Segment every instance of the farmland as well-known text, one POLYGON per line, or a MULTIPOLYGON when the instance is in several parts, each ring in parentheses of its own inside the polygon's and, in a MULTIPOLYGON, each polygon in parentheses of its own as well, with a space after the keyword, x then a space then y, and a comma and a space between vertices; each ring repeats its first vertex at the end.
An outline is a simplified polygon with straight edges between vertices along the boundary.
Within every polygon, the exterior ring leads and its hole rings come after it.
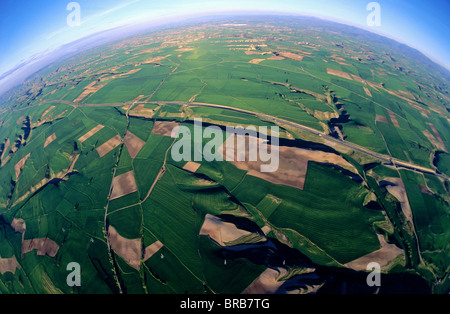
MULTIPOLYGON (((83 51, 40 72, 19 88, 0 98, 0 293, 239 293, 258 290, 297 293, 309 291, 338 292, 345 289, 366 293, 408 292, 412 282, 419 292, 449 292, 449 213, 450 126, 448 78, 430 69, 428 62, 416 63, 416 53, 373 34, 329 22, 287 17, 276 19, 253 17, 223 17, 216 21, 162 29, 83 51), (227 144, 226 127, 279 126, 279 172, 260 172, 261 161, 175 160, 170 152, 177 139, 173 135, 174 128, 181 125, 194 133, 194 118, 203 120, 202 132, 211 125, 220 130, 225 148, 227 144), (378 290, 364 285, 367 273, 361 263, 378 256, 387 284, 378 290), (77 261, 82 269, 81 286, 66 285, 66 264, 77 261), (400 273, 403 279, 395 282, 400 273)), ((182 138, 195 149, 209 142, 196 143, 193 138, 182 138)))

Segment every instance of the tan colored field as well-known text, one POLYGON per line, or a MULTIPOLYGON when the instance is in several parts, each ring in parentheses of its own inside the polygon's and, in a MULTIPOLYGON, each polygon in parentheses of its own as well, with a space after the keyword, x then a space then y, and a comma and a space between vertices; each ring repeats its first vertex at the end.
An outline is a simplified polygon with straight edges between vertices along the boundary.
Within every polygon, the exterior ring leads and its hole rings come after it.
POLYGON ((350 74, 353 80, 357 81, 364 84, 367 84, 367 82, 359 76, 358 75, 350 74))
POLYGON ((433 135, 429 130, 426 129, 422 131, 422 132, 433 145, 436 148, 440 150, 447 151, 447 150, 444 143, 438 139, 434 136, 433 135))
POLYGON ((133 171, 130 171, 113 178, 112 185, 112 189, 110 197, 110 200, 116 199, 123 196, 134 192, 137 191, 137 187, 133 171))
POLYGON ((267 235, 272 229, 270 226, 266 225, 262 227, 261 230, 264 234, 265 235, 267 235))
POLYGON ((37 250, 37 255, 44 256, 42 255, 47 255, 54 258, 59 249, 59 246, 52 240, 48 238, 35 238, 37 239, 25 240, 22 243, 22 256, 27 253, 33 250, 37 250))
POLYGON ((253 59, 249 61, 249 63, 256 64, 257 64, 267 59, 253 59))
POLYGON ((245 50, 245 54, 248 55, 264 55, 268 53, 266 52, 261 52, 253 50, 245 50))
POLYGON ((79 102, 86 97, 91 94, 93 94, 95 93, 103 87, 106 85, 94 85, 98 82, 96 80, 92 82, 87 86, 86 86, 82 93, 75 99, 74 100, 75 103, 79 102))
POLYGON ((324 111, 314 110, 313 113, 312 113, 315 118, 321 120, 329 120, 333 118, 338 118, 339 116, 340 115, 336 112, 334 112, 324 111))
POLYGON ((381 122, 388 123, 388 121, 386 117, 384 116, 383 116, 376 114, 376 118, 375 121, 381 122))
MULTIPOLYGON (((229 136, 222 146, 222 150, 224 159, 229 161, 240 169, 248 171, 248 175, 254 176, 276 184, 280 184, 294 187, 300 189, 304 188, 305 181, 308 163, 311 159, 311 161, 336 164, 354 173, 358 173, 354 166, 338 155, 321 151, 308 150, 295 147, 278 146, 278 170, 270 172, 261 172, 261 165, 270 163, 270 161, 264 162, 258 159, 254 161, 250 161, 249 150, 249 138, 247 135, 245 140, 238 141, 238 138, 244 135, 239 135, 234 137, 229 136), (227 146, 232 144, 234 139, 234 144, 235 150, 230 149, 227 151, 227 146), (238 161, 239 158, 244 161, 238 161)), ((268 144, 268 152, 275 148, 268 144)), ((258 151, 261 147, 261 142, 257 143, 258 151)))
POLYGON ((393 125, 398 128, 400 127, 397 119, 395 113, 390 110, 387 110, 390 118, 392 122, 393 125))
POLYGON ((167 136, 171 137, 173 128, 174 128, 179 125, 178 122, 172 121, 155 121, 155 122, 154 126, 151 132, 151 134, 155 134, 160 135, 167 136))
POLYGON ((165 55, 167 56, 163 56, 151 57, 142 62, 140 62, 135 65, 136 66, 143 64, 147 64, 158 63, 163 60, 170 56, 171 55, 165 55))
POLYGON ((426 194, 433 195, 432 191, 430 191, 428 187, 425 185, 419 184, 419 188, 421 192, 422 193, 426 194))
POLYGON ((14 168, 16 177, 16 181, 17 180, 19 176, 22 169, 30 155, 30 153, 29 153, 25 156, 15 164, 14 168))
POLYGON ((16 122, 16 124, 20 125, 21 124, 24 122, 25 118, 26 117, 22 116, 21 117, 20 116, 16 122))
POLYGON ((419 112, 420 110, 421 115, 427 118, 428 118, 431 113, 430 111, 415 104, 411 102, 409 102, 409 105, 414 108, 418 110, 419 112))
POLYGON ((79 142, 82 143, 88 139, 104 127, 105 126, 98 124, 100 125, 98 125, 79 138, 78 139, 79 142))
MULTIPOLYGON (((136 73, 142 69, 140 68, 135 68, 137 69, 133 69, 125 73, 117 74, 115 74, 111 76, 102 77, 100 80, 100 82, 101 82, 113 79, 120 78, 124 76, 131 75, 135 73, 136 73)), ((117 69, 115 69, 111 71, 115 71, 117 69)), ((105 85, 101 85, 102 88, 105 85)))
POLYGON ((20 265, 17 261, 16 257, 14 255, 10 258, 1 258, 0 256, 0 274, 5 274, 6 272, 10 272, 14 274, 15 274, 16 269, 20 269, 20 265))
POLYGON ((196 48, 189 47, 181 48, 181 46, 178 50, 177 48, 176 51, 181 52, 191 51, 195 49, 196 48))
POLYGON ((403 254, 405 254, 403 250, 394 244, 390 244, 386 242, 383 235, 377 234, 380 244, 381 248, 373 252, 363 256, 344 265, 356 271, 365 271, 368 264, 372 262, 376 262, 379 263, 382 269, 386 269, 394 259, 403 254))
POLYGON ((142 251, 141 250, 141 238, 133 239, 128 239, 121 236, 113 226, 109 226, 108 231, 108 236, 111 247, 116 253, 120 256, 130 265, 136 269, 140 269, 140 263, 142 251))
POLYGON ((46 147, 52 142, 56 139, 56 134, 54 133, 52 134, 48 137, 47 138, 44 143, 44 148, 46 147))
POLYGON ((183 167, 182 169, 195 173, 201 165, 201 164, 196 162, 188 161, 183 167))
POLYGON ((26 230, 26 224, 24 220, 22 219, 18 219, 14 218, 11 224, 11 226, 14 230, 16 232, 24 234, 26 230))
POLYGON ((302 61, 303 60, 303 56, 295 53, 283 51, 279 51, 281 52, 277 52, 278 55, 283 57, 286 58, 298 61, 302 61))
POLYGON ((143 260, 146 261, 162 248, 164 245, 158 240, 145 248, 145 251, 143 260))
POLYGON ((241 294, 272 294, 276 292, 282 285, 285 281, 279 281, 278 278, 283 277, 287 273, 286 269, 282 268, 278 268, 277 270, 271 268, 267 268, 264 272, 260 274, 260 276, 253 281, 241 294))
POLYGON ((125 136, 124 138, 124 142, 131 157, 133 160, 145 144, 145 142, 136 136, 132 133, 128 131, 127 131, 125 136))
POLYGON ((136 102, 137 102, 144 97, 146 96, 144 95, 139 95, 134 99, 131 101, 136 102))
POLYGON ((281 56, 277 56, 275 55, 270 57, 269 56, 268 60, 284 60, 285 58, 281 56))
POLYGON ((51 105, 48 109, 47 108, 41 116, 39 120, 43 120, 48 113, 49 112, 54 108, 56 107, 52 105, 52 107, 51 105))
POLYGON ((447 151, 446 147, 442 138, 435 126, 432 123, 428 122, 427 124, 430 126, 440 146, 445 151, 447 151))
POLYGON ((4 147, 1 154, 0 159, 3 160, 5 156, 7 151, 8 151, 8 148, 10 144, 10 142, 9 138, 7 138, 4 143, 3 147, 4 147))
POLYGON ((101 157, 102 157, 121 144, 121 139, 119 135, 117 135, 115 136, 100 146, 96 148, 97 151, 101 159, 101 157))
POLYGON ((234 224, 224 221, 218 217, 208 214, 206 214, 204 222, 199 233, 201 235, 206 235, 216 242, 222 246, 226 246, 226 243, 234 241, 244 236, 250 235, 251 232, 237 228, 234 224))
POLYGON ((351 76, 348 73, 341 71, 328 68, 327 67, 327 72, 328 74, 336 76, 350 80, 352 80, 351 76))
POLYGON ((386 188, 390 194, 392 194, 400 203, 402 211, 406 219, 411 222, 412 226, 413 224, 413 219, 412 212, 407 195, 404 185, 401 179, 402 178, 397 178, 391 177, 389 178, 385 178, 384 180, 392 183, 395 185, 390 185, 386 186, 386 188))
POLYGON ((367 96, 372 97, 372 95, 370 91, 367 87, 364 86, 363 88, 367 96))
MULTIPOLYGON (((144 108, 145 104, 140 104, 128 112, 130 116, 144 117, 147 118, 152 118, 155 112, 155 110, 154 109, 144 108)), ((124 106, 123 109, 128 110, 128 106, 124 106)))

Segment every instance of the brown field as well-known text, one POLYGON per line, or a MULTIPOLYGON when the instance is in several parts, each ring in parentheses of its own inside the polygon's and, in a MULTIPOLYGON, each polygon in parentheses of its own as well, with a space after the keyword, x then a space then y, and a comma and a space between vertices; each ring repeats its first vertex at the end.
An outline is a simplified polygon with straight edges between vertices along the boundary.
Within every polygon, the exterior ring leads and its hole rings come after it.
POLYGON ((428 122, 427 124, 430 126, 433 132, 434 133, 437 140, 442 148, 444 148, 444 151, 448 151, 446 149, 446 147, 442 138, 435 126, 432 123, 428 122))
POLYGON ((426 185, 419 184, 419 188, 421 192, 422 193, 431 195, 433 194, 426 185))
POLYGON ((137 66, 143 64, 151 64, 153 63, 158 64, 160 60, 161 61, 165 59, 171 55, 165 55, 167 56, 163 56, 151 57, 142 62, 137 63, 135 66, 137 66))
POLYGON ((261 230, 264 234, 265 235, 267 235, 272 229, 270 226, 266 225, 262 227, 261 230))
POLYGON ((88 139, 104 127, 104 126, 100 124, 93 128, 85 134, 78 139, 79 142, 82 143, 88 139))
POLYGON ((392 122, 393 125, 398 128, 400 127, 397 119, 395 114, 391 110, 387 110, 390 118, 392 122))
MULTIPOLYGON (((117 74, 115 74, 111 76, 102 77, 100 80, 101 82, 113 79, 120 78, 124 76, 129 75, 136 73, 142 69, 140 68, 135 68, 137 69, 133 69, 125 73, 117 74)), ((105 85, 101 85, 101 87, 97 89, 97 91, 102 87, 105 85)), ((117 69, 115 69, 111 71, 115 71, 117 69)))
POLYGON ((111 247, 115 252, 119 255, 129 264, 136 269, 140 269, 141 251, 141 238, 133 239, 128 239, 123 237, 118 233, 114 227, 109 226, 108 231, 108 236, 111 247))
POLYGON ((112 185, 112 189, 110 197, 110 200, 116 199, 123 196, 134 192, 137 191, 137 187, 133 171, 130 171, 113 178, 112 185))
POLYGON ((402 211, 406 219, 412 223, 413 224, 412 210, 411 209, 405 188, 401 178, 396 178, 393 177, 389 178, 385 178, 384 180, 392 183, 395 185, 390 185, 386 186, 386 188, 390 194, 392 194, 400 203, 402 211))
POLYGON ((372 97, 372 95, 370 91, 367 87, 363 87, 364 90, 367 96, 372 97))
POLYGON ((350 74, 353 80, 354 80, 361 83, 366 84, 367 84, 367 82, 359 76, 358 75, 350 74))
POLYGON ((137 102, 144 97, 146 96, 144 95, 139 95, 134 99, 131 101, 136 102, 137 102))
POLYGON ((226 246, 226 243, 234 241, 244 236, 252 234, 248 231, 237 228, 233 223, 226 222, 219 218, 210 214, 206 214, 204 222, 199 233, 201 235, 206 235, 216 242, 222 246, 226 246))
POLYGON ((0 274, 5 274, 6 272, 10 272, 14 274, 16 269, 20 269, 20 265, 17 261, 16 257, 14 255, 10 258, 1 258, 0 256, 0 274))
POLYGON ((93 94, 106 85, 99 85, 93 86, 95 85, 97 81, 96 80, 92 82, 87 86, 86 86, 84 90, 73 102, 75 102, 75 103, 79 102, 87 96, 91 94, 93 94))
POLYGON ((115 136, 100 146, 96 148, 97 151, 101 159, 101 157, 102 157, 121 144, 121 139, 119 135, 117 135, 115 136))
POLYGON ((44 148, 46 147, 52 142, 56 139, 56 134, 54 133, 48 137, 47 138, 44 143, 44 148))
POLYGON ((21 170, 25 164, 30 155, 30 153, 29 153, 25 156, 15 164, 14 168, 16 177, 16 181, 17 180, 20 174, 21 170))
POLYGON ((47 108, 41 116, 39 120, 43 120, 44 118, 48 113, 50 111, 54 108, 56 107, 52 105, 52 107, 51 105, 48 109, 47 108))
POLYGON ((245 53, 247 55, 264 55, 268 53, 266 52, 261 52, 253 50, 246 50, 245 53))
MULTIPOLYGON (((155 110, 154 109, 144 108, 145 104, 139 104, 139 105, 132 109, 129 113, 130 116, 135 116, 139 117, 152 118, 155 112, 155 110)), ((123 108, 124 110, 128 110, 128 106, 124 106, 123 108)))
POLYGON ((249 61, 249 63, 256 64, 257 64, 267 59, 253 59, 249 61))
POLYGON ((328 74, 336 76, 347 79, 352 80, 351 76, 348 73, 341 71, 328 68, 327 67, 327 72, 328 74))
POLYGON ((176 51, 181 52, 191 51, 195 49, 191 47, 184 47, 186 48, 182 48, 176 49, 176 51))
POLYGON ((409 105, 414 108, 420 111, 421 115, 427 118, 428 118, 428 117, 431 113, 430 111, 426 109, 414 104, 415 103, 409 102, 409 105))
POLYGON ((375 121, 381 122, 388 123, 388 121, 386 117, 384 116, 383 116, 376 114, 376 118, 375 121))
POLYGON ((433 135, 429 130, 426 129, 422 131, 423 133, 427 138, 436 148, 440 150, 447 151, 445 145, 442 141, 442 138, 441 141, 434 136, 433 135))
POLYGON ((145 248, 145 251, 143 260, 145 261, 151 257, 163 247, 164 246, 159 240, 150 245, 145 248))
POLYGON ((24 220, 22 219, 18 219, 14 218, 11 224, 11 226, 14 230, 16 232, 24 234, 26 230, 26 224, 24 220))
POLYGON ((182 169, 195 173, 201 165, 201 164, 196 162, 188 161, 183 167, 182 169))
POLYGON ((44 256, 42 255, 47 255, 54 258, 59 249, 59 246, 52 240, 48 238, 35 238, 37 239, 25 240, 22 243, 22 256, 23 258, 23 254, 27 253, 33 250, 37 250, 37 255, 44 256))
POLYGON ((267 268, 264 272, 260 274, 260 276, 253 281, 241 294, 272 294, 276 292, 282 285, 285 281, 279 281, 278 278, 283 277, 287 273, 286 269, 282 268, 278 268, 277 270, 271 268, 267 268))
POLYGON ((333 118, 338 118, 339 116, 339 114, 335 112, 324 111, 314 110, 313 115, 316 119, 323 120, 329 120, 333 118))
POLYGON ((281 56, 277 56, 275 55, 270 57, 269 56, 268 60, 284 60, 285 58, 281 56))
POLYGON ((405 252, 394 244, 388 244, 382 235, 377 234, 380 244, 381 248, 375 251, 361 257, 346 264, 345 266, 357 271, 365 271, 367 266, 371 262, 375 262, 379 263, 382 269, 387 269, 391 261, 392 261, 405 252))
POLYGON ((282 57, 298 61, 302 61, 303 60, 303 56, 295 53, 282 51, 281 52, 277 52, 278 55, 282 57))
POLYGON ((174 127, 178 126, 178 122, 172 121, 155 121, 154 127, 153 128, 151 134, 155 134, 160 135, 167 136, 171 137, 173 128, 176 128, 174 127))
POLYGON ((10 141, 8 137, 4 143, 4 146, 2 147, 4 147, 0 157, 1 160, 3 160, 3 158, 4 158, 10 144, 10 141))
POLYGON ((145 144, 145 142, 136 136, 132 133, 128 131, 127 131, 125 136, 124 138, 124 142, 131 157, 133 160, 145 144))
POLYGON ((22 124, 25 119, 24 115, 23 117, 22 115, 21 118, 20 116, 16 122, 16 124, 20 125, 21 124, 22 124))
MULTIPOLYGON (((270 163, 259 160, 250 161, 249 150, 249 138, 247 135, 245 141, 238 141, 237 138, 244 135, 240 135, 235 137, 229 136, 222 146, 222 152, 224 159, 229 161, 240 169, 248 171, 248 175, 254 176, 276 184, 280 184, 302 189, 304 188, 305 181, 307 170, 308 162, 311 161, 336 164, 354 173, 359 173, 353 166, 340 156, 335 154, 293 147, 281 146, 278 147, 279 155, 279 162, 277 171, 267 172, 261 172, 261 165, 270 163), (234 139, 235 150, 226 150, 227 145, 231 145, 234 139), (238 161, 239 158, 244 161, 238 161)), ((269 151, 274 148, 269 145, 269 151)), ((260 147, 260 143, 255 144, 260 147)))

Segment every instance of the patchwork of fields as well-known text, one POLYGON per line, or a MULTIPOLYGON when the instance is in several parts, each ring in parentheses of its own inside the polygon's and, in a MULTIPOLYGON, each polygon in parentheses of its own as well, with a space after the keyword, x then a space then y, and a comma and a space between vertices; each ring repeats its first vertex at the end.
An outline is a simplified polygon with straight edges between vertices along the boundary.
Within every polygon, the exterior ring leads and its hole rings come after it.
MULTIPOLYGON (((450 234, 449 208, 450 124, 448 82, 401 51, 362 31, 353 37, 347 28, 314 21, 284 19, 263 21, 257 19, 242 26, 225 26, 221 23, 199 24, 134 37, 86 51, 39 72, 35 78, 0 101, 3 109, 0 113, 0 293, 299 293, 339 291, 344 285, 351 292, 375 292, 375 288, 360 285, 366 281, 365 263, 378 260, 387 283, 380 292, 404 291, 449 292, 450 234), (186 126, 193 134, 195 118, 203 118, 203 130, 212 124, 223 131, 223 146, 227 144, 226 126, 280 126, 279 171, 266 173, 260 171, 261 161, 234 161, 174 160, 170 152, 177 139, 171 136, 175 126, 186 126), (82 268, 81 287, 66 285, 67 263, 78 262, 82 268), (402 279, 394 284, 399 273, 402 279)), ((191 138, 192 155, 202 146, 191 138)))

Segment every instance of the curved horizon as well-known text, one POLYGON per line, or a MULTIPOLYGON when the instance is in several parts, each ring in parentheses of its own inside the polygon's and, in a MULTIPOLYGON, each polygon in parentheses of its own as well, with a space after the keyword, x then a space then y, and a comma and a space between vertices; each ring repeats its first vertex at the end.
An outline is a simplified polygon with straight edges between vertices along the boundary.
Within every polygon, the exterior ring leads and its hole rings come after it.
MULTIPOLYGON (((12 29, 5 25, 1 26, 0 37, 5 44, 0 50, 0 85, 4 85, 6 79, 28 64, 33 62, 64 46, 100 33, 106 31, 126 27, 130 28, 155 25, 163 23, 174 23, 178 20, 217 15, 247 15, 254 14, 308 16, 355 27, 396 41, 420 52, 434 63, 438 64, 450 72, 450 56, 447 52, 450 47, 447 34, 450 29, 445 23, 440 30, 425 21, 433 18, 438 25, 442 22, 431 13, 440 8, 429 9, 429 17, 417 24, 417 8, 411 4, 419 1, 408 1, 409 5, 400 10, 401 5, 407 1, 397 1, 397 7, 386 1, 378 1, 380 8, 381 26, 365 26, 367 16, 372 12, 366 9, 369 1, 345 0, 333 4, 331 0, 323 0, 318 4, 305 3, 301 1, 281 0, 276 2, 271 0, 251 0, 243 1, 231 0, 225 3, 221 2, 199 0, 189 1, 173 0, 166 4, 145 3, 141 0, 119 0, 109 1, 109 6, 105 5, 106 1, 99 5, 90 4, 84 0, 79 2, 81 10, 81 26, 67 26, 67 17, 72 12, 67 10, 67 3, 53 1, 47 8, 35 9, 37 5, 28 0, 10 1, 0 3, 0 11, 4 15, 21 7, 25 3, 29 4, 30 12, 20 18, 27 20, 19 27, 12 29), (265 4, 264 9, 254 9, 255 4, 265 4), (422 45, 418 44, 425 37, 430 37, 422 45), (422 31, 422 35, 407 23, 422 31), (40 20, 40 27, 32 27, 40 20), (398 16, 399 11, 404 12, 404 16, 398 16), (49 14, 57 18, 49 19, 49 14), (16 36, 4 36, 10 33, 16 36), (39 14, 43 11, 47 11, 43 15, 39 14), (396 16, 395 22, 392 16, 396 16)), ((444 14, 450 5, 440 0, 434 0, 445 10, 439 10, 444 14)), ((7 24, 13 16, 7 16, 0 24, 7 24)), ((0 94, 11 88, 2 91, 0 86, 0 94)), ((27 76, 39 70, 38 68, 27 76)), ((22 19, 18 19, 19 25, 22 19)))

